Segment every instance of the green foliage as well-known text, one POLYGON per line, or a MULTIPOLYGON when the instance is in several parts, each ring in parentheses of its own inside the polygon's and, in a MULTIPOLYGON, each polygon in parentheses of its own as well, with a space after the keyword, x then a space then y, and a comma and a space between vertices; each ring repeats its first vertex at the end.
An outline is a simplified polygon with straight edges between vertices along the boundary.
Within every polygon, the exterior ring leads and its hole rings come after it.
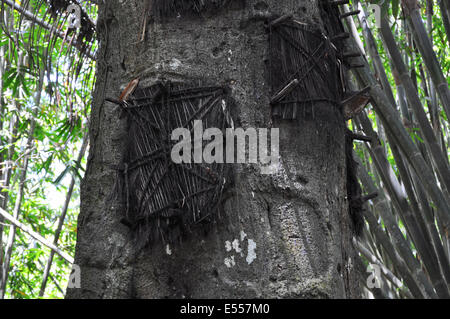
MULTIPOLYGON (((4 71, 1 76, 2 86, 0 112, 0 181, 6 180, 4 172, 10 168, 11 176, 9 185, 0 182, 0 207, 12 214, 20 185, 20 177, 27 157, 28 161, 24 186, 24 193, 18 219, 52 243, 72 176, 75 178, 75 186, 58 243, 58 247, 73 256, 76 237, 76 222, 79 211, 79 183, 84 172, 85 158, 78 164, 77 159, 87 127, 87 120, 90 112, 91 92, 93 88, 95 63, 89 60, 80 65, 79 52, 68 45, 68 41, 52 36, 49 31, 20 18, 18 13, 4 5, 6 10, 1 12, 2 19, 8 17, 9 24, 3 24, 0 33, 0 43, 1 47, 0 62, 4 71), (45 70, 40 100, 36 100, 39 89, 40 70, 45 70), (32 132, 31 149, 26 143, 32 132), (32 123, 35 129, 31 132, 32 123)), ((50 250, 21 230, 17 229, 12 251, 5 298, 27 299, 38 298, 43 276, 43 271, 50 254, 50 250)), ((60 298, 64 296, 71 265, 55 254, 44 298, 60 298)), ((45 12, 48 8, 44 2, 30 1, 30 9, 35 5, 37 17, 43 20, 52 18, 45 12)), ((3 223, 3 241, 0 246, 5 249, 8 236, 12 229, 9 224, 3 223)), ((95 19, 96 9, 91 8, 90 12, 95 19)), ((96 50, 94 42, 92 50, 96 50)))

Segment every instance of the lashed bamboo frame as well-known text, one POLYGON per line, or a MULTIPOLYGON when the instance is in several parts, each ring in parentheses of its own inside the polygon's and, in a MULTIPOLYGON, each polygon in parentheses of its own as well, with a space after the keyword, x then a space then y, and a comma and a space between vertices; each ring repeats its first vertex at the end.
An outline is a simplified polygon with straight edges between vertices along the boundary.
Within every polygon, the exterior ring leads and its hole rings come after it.
POLYGON ((224 130, 228 127, 227 120, 228 116, 222 107, 222 103, 228 100, 226 89, 221 87, 193 87, 168 82, 164 84, 160 83, 146 88, 138 88, 122 107, 128 118, 128 145, 120 171, 119 177, 122 185, 121 192, 124 198, 126 209, 125 223, 130 226, 136 238, 142 243, 158 241, 173 242, 192 227, 209 219, 215 212, 227 180, 225 164, 217 163, 207 164, 173 163, 169 155, 175 142, 170 140, 172 131, 177 128, 186 128, 192 131, 194 120, 203 120, 205 127, 216 127, 224 130))

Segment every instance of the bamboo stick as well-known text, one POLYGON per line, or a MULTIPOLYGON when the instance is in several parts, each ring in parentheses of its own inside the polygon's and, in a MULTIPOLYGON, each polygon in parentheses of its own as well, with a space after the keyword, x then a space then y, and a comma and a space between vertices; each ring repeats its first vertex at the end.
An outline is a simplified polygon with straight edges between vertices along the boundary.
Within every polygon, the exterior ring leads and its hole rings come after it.
POLYGON ((438 0, 441 13, 442 19, 446 33, 449 46, 450 48, 450 4, 445 0, 438 0))
MULTIPOLYGON (((364 215, 375 235, 382 243, 391 260, 398 268, 407 283, 410 290, 416 297, 420 293, 422 296, 430 298, 438 298, 430 282, 423 272, 417 260, 412 254, 410 247, 403 236, 389 208, 388 202, 383 192, 380 192, 380 196, 374 200, 374 206, 376 210, 382 218, 385 226, 391 235, 391 239, 389 239, 381 228, 376 219, 369 211, 364 211, 364 215), (395 252, 396 250, 392 249, 391 245, 395 246, 399 254, 406 264, 408 271, 404 266, 395 252), (416 285, 420 283, 421 289, 416 285)), ((358 175, 363 185, 364 189, 368 192, 373 192, 377 190, 370 177, 364 167, 360 165, 358 171, 358 175)))
POLYGON ((435 135, 426 115, 420 99, 408 74, 408 70, 404 64, 388 23, 386 19, 382 17, 380 30, 393 62, 398 72, 398 74, 406 91, 406 96, 418 122, 425 139, 427 148, 428 148, 436 166, 438 174, 441 182, 449 192, 450 188, 450 172, 444 155, 438 143, 435 135))
MULTIPOLYGON (((441 270, 436 262, 438 258, 431 244, 431 240, 421 214, 410 183, 408 174, 398 153, 396 155, 398 168, 406 187, 398 182, 392 169, 384 154, 381 150, 381 145, 378 143, 372 143, 369 148, 376 165, 392 199, 397 211, 412 239, 433 281, 437 290, 439 290, 441 296, 445 297, 447 291, 441 280, 443 276, 441 270), (405 189, 410 197, 410 204, 408 204, 405 189)), ((359 118, 367 135, 373 136, 374 141, 378 140, 371 129, 371 123, 367 117, 361 116, 359 118)), ((397 148, 391 146, 393 153, 397 148)))
MULTIPOLYGON (((7 63, 5 55, 5 46, 1 46, 0 49, 0 120, 0 131, 2 131, 4 126, 5 112, 6 110, 3 97, 4 94, 3 89, 3 79, 4 75, 5 67, 7 63)), ((8 187, 7 177, 6 170, 1 169, 0 172, 0 208, 4 208, 6 197, 6 192, 3 192, 3 189, 8 187)), ((3 217, 0 217, 0 288, 2 285, 2 280, 3 254, 3 217)), ((3 151, 0 154, 0 162, 4 161, 5 155, 3 151)), ((0 138, 0 149, 4 149, 3 141, 0 138)), ((1 14, 1 20, 5 19, 3 11, 1 14)), ((9 13, 5 12, 6 16, 9 13)))
MULTIPOLYGON (((53 242, 54 246, 57 246, 59 238, 64 222, 72 195, 75 184, 75 176, 71 176, 71 180, 62 211, 58 221, 57 229, 55 231, 54 238, 53 242)), ((49 277, 52 264, 55 251, 51 249, 50 254, 44 269, 42 282, 39 294, 41 298, 44 294, 47 282, 48 277, 49 277)), ((75 163, 75 166, 80 166, 82 160, 86 151, 88 144, 88 132, 86 129, 83 139, 82 145, 79 154, 75 163)))
MULTIPOLYGON (((359 241, 355 238, 352 239, 354 245, 360 253, 364 255, 368 261, 377 265, 381 268, 382 272, 383 275, 398 288, 403 288, 403 284, 387 267, 376 258, 364 244, 359 241)), ((412 298, 412 294, 410 297, 412 298)))
MULTIPOLYGON (((39 73, 39 78, 34 101, 35 105, 33 112, 28 135, 27 145, 28 149, 32 148, 34 137, 34 133, 36 125, 36 120, 40 107, 41 96, 44 80, 45 71, 42 68, 39 73)), ((10 261, 17 227, 13 226, 10 231, 6 245, 5 254, 2 272, 2 285, 0 288, 0 299, 4 299, 5 289, 9 273, 10 261)), ((19 188, 13 212, 13 218, 18 219, 25 190, 25 186, 30 154, 28 154, 24 159, 22 171, 19 180, 19 188)), ((48 53, 44 53, 45 58, 48 53)))
MULTIPOLYGON (((415 196, 409 181, 409 177, 411 173, 415 176, 414 172, 408 172, 406 167, 404 166, 402 158, 396 149, 397 147, 391 143, 391 148, 397 163, 409 197, 411 204, 414 208, 417 223, 422 229, 422 233, 427 234, 428 231, 431 237, 432 238, 436 239, 436 229, 433 222, 430 226, 430 215, 420 210, 417 203, 415 196), (424 217, 427 222, 424 222, 420 215, 425 215, 424 217)), ((394 101, 391 89, 385 73, 384 68, 379 57, 375 42, 370 29, 367 26, 365 19, 365 14, 360 4, 359 3, 359 8, 361 8, 361 13, 359 16, 366 40, 369 44, 369 53, 375 61, 375 66, 382 82, 386 92, 391 101, 394 101)), ((441 265, 447 265, 448 261, 442 258, 441 242, 436 242, 433 240, 435 250, 438 258, 441 265)), ((409 118, 407 107, 404 104, 401 108, 407 118, 409 118)), ((428 202, 423 202, 426 198, 422 198, 422 204, 428 204, 428 202)), ((398 80, 398 76, 395 76, 396 82, 399 85, 398 80)), ((396 75, 397 71, 393 68, 394 75, 396 75)), ((403 93, 400 87, 399 88, 399 93, 403 93)), ((445 269, 441 267, 447 277, 445 269)), ((422 188, 422 184, 417 186, 422 188)), ((400 103, 402 100, 400 95, 400 97, 400 103)), ((433 246, 428 248, 433 249, 433 246)), ((420 236, 418 239, 421 240, 420 236)))
MULTIPOLYGON (((429 87, 428 93, 428 97, 431 99, 428 102, 430 116, 432 125, 435 135, 438 140, 440 139, 441 130, 440 123, 439 106, 437 100, 437 93, 435 89, 434 84, 431 79, 429 72, 427 72, 427 76, 422 76, 422 81, 426 86, 427 82, 429 87)), ((426 0, 427 10, 427 27, 429 34, 430 38, 432 38, 433 23, 432 19, 433 13, 433 0, 426 0)), ((421 74, 425 73, 421 65, 421 74)), ((444 150, 446 148, 441 148, 444 150)))
POLYGON ((7 221, 11 222, 14 226, 19 228, 26 233, 41 243, 49 248, 60 256, 68 262, 72 264, 73 264, 74 260, 71 256, 64 252, 56 246, 44 238, 44 237, 37 233, 32 230, 31 228, 17 220, 15 217, 4 210, 0 208, 0 215, 2 215, 7 221))
POLYGON ((421 17, 417 0, 402 0, 402 3, 418 48, 430 74, 448 118, 450 118, 450 90, 447 82, 444 76, 440 65, 433 49, 432 41, 429 38, 421 17))
POLYGON ((415 170, 430 197, 433 199, 437 208, 437 213, 443 224, 446 230, 450 230, 450 209, 449 204, 442 192, 437 185, 436 180, 432 171, 421 155, 417 147, 412 141, 401 122, 395 107, 391 103, 371 72, 367 64, 366 67, 354 70, 356 76, 363 86, 370 85, 372 89, 370 93, 373 101, 373 105, 383 121, 384 125, 389 127, 392 133, 394 139, 410 164, 415 170))

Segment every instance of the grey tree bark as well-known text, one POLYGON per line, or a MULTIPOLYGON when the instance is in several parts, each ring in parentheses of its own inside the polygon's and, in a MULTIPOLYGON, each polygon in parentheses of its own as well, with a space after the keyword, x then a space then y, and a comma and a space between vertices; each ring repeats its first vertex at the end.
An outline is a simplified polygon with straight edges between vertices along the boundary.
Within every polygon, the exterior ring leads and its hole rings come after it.
POLYGON ((131 0, 99 1, 98 36, 100 40, 96 86, 91 118, 90 152, 86 174, 82 183, 81 208, 79 219, 75 263, 81 267, 81 288, 67 290, 67 298, 294 298, 355 298, 361 296, 354 266, 355 252, 351 245, 352 236, 346 194, 345 133, 342 116, 326 102, 315 103, 315 119, 301 117, 295 121, 272 121, 270 114, 270 91, 267 79, 268 34, 264 26, 265 19, 290 13, 301 22, 322 24, 318 1, 278 0, 247 0, 245 6, 197 16, 175 18, 148 24, 145 41, 139 42, 145 1, 131 0), (114 168, 120 161, 126 142, 126 124, 115 107, 104 101, 105 97, 117 97, 128 82, 138 76, 141 80, 140 86, 151 84, 160 79, 188 82, 201 78, 218 85, 228 85, 238 108, 238 118, 243 127, 280 127, 281 170, 275 175, 261 175, 255 165, 236 165, 233 195, 223 203, 220 214, 207 231, 191 234, 188 239, 177 245, 157 245, 139 252, 133 247, 128 228, 119 222, 125 209, 118 199, 111 200, 116 174, 114 168))

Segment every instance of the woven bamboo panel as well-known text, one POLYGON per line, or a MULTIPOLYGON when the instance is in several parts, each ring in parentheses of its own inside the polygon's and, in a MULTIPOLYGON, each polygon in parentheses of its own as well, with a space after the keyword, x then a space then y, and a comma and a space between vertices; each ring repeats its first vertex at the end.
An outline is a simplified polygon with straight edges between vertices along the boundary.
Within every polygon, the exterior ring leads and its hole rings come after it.
MULTIPOLYGON (((215 211, 223 190, 227 182, 225 163, 187 163, 175 164, 171 158, 171 150, 178 141, 171 141, 171 133, 178 128, 186 128, 193 134, 195 120, 202 120, 203 129, 215 127, 224 130, 228 127, 226 114, 227 94, 222 87, 192 87, 171 83, 166 83, 144 88, 137 88, 124 106, 124 111, 128 117, 128 143, 122 166, 122 192, 126 202, 127 220, 137 237, 142 241, 160 239, 166 243, 178 238, 192 226, 208 220, 215 211)), ((203 147, 206 142, 202 141, 203 147)))

